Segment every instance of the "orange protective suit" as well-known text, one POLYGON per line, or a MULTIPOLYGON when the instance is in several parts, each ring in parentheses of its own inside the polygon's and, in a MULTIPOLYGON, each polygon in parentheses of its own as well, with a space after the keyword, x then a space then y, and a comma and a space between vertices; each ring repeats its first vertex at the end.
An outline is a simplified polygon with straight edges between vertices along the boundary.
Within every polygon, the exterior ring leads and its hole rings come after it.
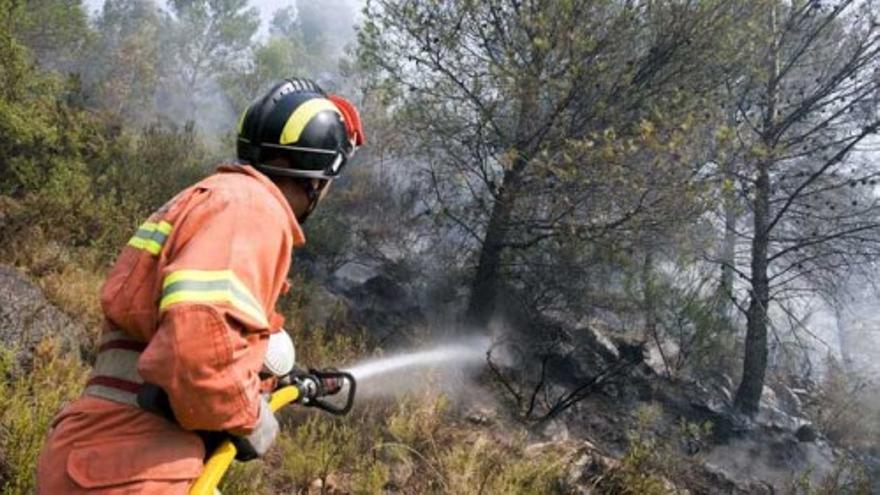
POLYGON ((55 419, 38 465, 38 494, 123 493, 184 494, 203 468, 204 448, 201 438, 190 430, 223 430, 241 434, 252 430, 258 418, 260 383, 258 375, 264 358, 269 333, 280 329, 284 319, 272 310, 280 293, 285 290, 292 248, 304 244, 304 236, 285 198, 270 180, 249 166, 221 166, 217 173, 184 190, 143 223, 118 257, 101 290, 101 302, 106 318, 98 358, 83 397, 70 404, 55 419), (179 425, 137 407, 136 396, 142 382, 154 383, 165 390, 179 425))

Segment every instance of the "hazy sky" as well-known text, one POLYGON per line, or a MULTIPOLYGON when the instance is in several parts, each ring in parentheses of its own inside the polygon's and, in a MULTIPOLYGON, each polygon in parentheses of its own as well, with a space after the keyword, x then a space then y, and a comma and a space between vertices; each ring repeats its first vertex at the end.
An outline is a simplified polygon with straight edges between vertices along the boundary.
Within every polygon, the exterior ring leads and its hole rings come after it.
MULTIPOLYGON (((294 0, 250 0, 249 5, 259 8, 262 22, 260 32, 262 34, 267 32, 268 25, 274 13, 278 10, 285 7, 294 5, 294 0)), ((105 0, 85 0, 85 7, 92 16, 102 8, 105 0)), ((351 8, 359 11, 363 2, 360 0, 350 0, 351 8)), ((166 5, 166 0, 156 0, 159 5, 166 5)), ((317 3, 321 0, 315 0, 317 3)))

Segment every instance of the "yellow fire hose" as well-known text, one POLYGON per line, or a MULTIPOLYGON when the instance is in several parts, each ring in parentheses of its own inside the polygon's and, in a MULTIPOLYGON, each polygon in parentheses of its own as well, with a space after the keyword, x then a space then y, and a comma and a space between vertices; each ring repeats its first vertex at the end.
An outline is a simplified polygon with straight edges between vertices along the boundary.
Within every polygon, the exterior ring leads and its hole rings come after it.
MULTIPOLYGON (((343 415, 348 413, 352 408, 356 390, 356 382, 354 376, 347 372, 333 369, 321 370, 310 369, 307 373, 297 369, 280 380, 281 386, 270 396, 269 405, 273 413, 290 404, 297 402, 305 406, 317 408, 334 415, 343 415), (344 392, 345 396, 344 402, 322 400, 322 398, 339 394, 344 392)), ((219 491, 217 487, 236 456, 237 450, 231 441, 226 440, 211 454, 204 466, 204 470, 200 477, 196 479, 189 492, 190 495, 218 495, 219 491)))
MULTIPOLYGON (((190 490, 190 495, 214 495, 220 492, 217 487, 236 456, 237 450, 230 440, 226 440, 218 447, 205 463, 204 470, 201 476, 197 478, 190 490)), ((289 385, 275 391, 270 398, 269 404, 272 412, 276 412, 283 407, 296 401, 300 396, 300 390, 295 386, 289 385)))

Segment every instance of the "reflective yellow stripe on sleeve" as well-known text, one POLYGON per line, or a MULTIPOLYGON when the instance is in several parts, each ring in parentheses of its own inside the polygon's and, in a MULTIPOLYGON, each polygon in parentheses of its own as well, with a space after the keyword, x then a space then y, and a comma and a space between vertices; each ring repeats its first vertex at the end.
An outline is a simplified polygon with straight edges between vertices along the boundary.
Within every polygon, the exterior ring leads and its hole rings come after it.
POLYGON ((269 325, 263 309, 257 300, 235 274, 232 270, 218 270, 214 271, 196 270, 180 270, 171 273, 164 278, 162 296, 160 303, 160 312, 175 304, 190 302, 205 302, 228 303, 264 327, 269 325))
POLYGON ((140 226, 134 236, 129 240, 128 245, 148 252, 154 255, 158 255, 172 230, 172 225, 164 220, 157 223, 147 221, 140 226))

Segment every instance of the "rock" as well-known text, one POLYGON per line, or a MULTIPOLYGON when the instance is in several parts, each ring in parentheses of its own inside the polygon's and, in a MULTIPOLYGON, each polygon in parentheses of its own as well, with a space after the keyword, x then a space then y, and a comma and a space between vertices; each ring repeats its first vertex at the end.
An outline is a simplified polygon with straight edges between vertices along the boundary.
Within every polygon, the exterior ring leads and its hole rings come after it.
POLYGON ((370 278, 363 284, 363 289, 377 298, 383 300, 390 302, 402 302, 406 305, 405 301, 407 300, 408 296, 407 292, 396 282, 387 276, 381 274, 370 278))
POLYGON ((601 391, 606 395, 613 398, 617 398, 621 397, 622 393, 620 388, 617 384, 613 383, 606 383, 601 386, 601 391))
POLYGON ((802 425, 796 430, 795 435, 799 442, 813 442, 817 440, 818 435, 815 429, 812 424, 807 423, 802 425))
POLYGON ((391 464, 389 470, 389 477, 388 482, 397 487, 404 487, 414 473, 411 463, 402 461, 398 461, 391 464))
POLYGON ((619 462, 601 452, 596 445, 587 440, 569 440, 567 441, 551 441, 532 444, 526 447, 523 454, 525 458, 532 459, 542 456, 550 456, 565 466, 565 474, 560 481, 563 493, 586 495, 593 493, 593 487, 591 481, 598 475, 619 467, 619 462))
POLYGON ((497 416, 497 411, 486 407, 481 407, 477 406, 470 409, 465 413, 466 420, 475 425, 488 425, 494 423, 497 416))
MULTIPOLYGON (((781 490, 794 476, 803 473, 814 483, 821 483, 823 477, 833 471, 836 458, 832 450, 821 442, 806 443, 798 441, 791 432, 762 428, 751 435, 733 439, 726 444, 714 447, 705 457, 707 467, 711 467, 719 476, 741 487, 762 484, 781 490)), ((763 493, 756 490, 749 491, 743 490, 743 493, 763 493)))
POLYGON ((317 478, 310 482, 307 491, 308 495, 340 495, 346 493, 340 489, 341 485, 334 474, 328 474, 325 479, 317 478))
POLYGON ((777 396, 773 389, 765 385, 762 390, 761 398, 760 399, 761 403, 761 407, 766 407, 770 408, 779 409, 779 404, 777 396))
POLYGON ((331 277, 331 284, 333 288, 342 292, 346 292, 361 286, 368 280, 378 274, 375 269, 356 263, 347 263, 335 271, 331 277))
MULTIPOLYGON (((646 348, 647 354, 645 364, 651 369, 653 373, 659 376, 667 376, 667 371, 660 348, 656 344, 652 343, 646 348)), ((666 352, 665 347, 663 352, 666 352)))
POLYGON ((590 461, 587 467, 587 471, 591 476, 596 476, 611 472, 620 468, 622 463, 619 460, 602 454, 597 451, 590 453, 590 461))
POLYGON ((563 421, 551 420, 544 425, 540 432, 545 438, 549 438, 553 442, 566 442, 570 440, 570 436, 569 429, 563 421))
POLYGON ((791 415, 801 416, 803 412, 802 402, 799 396, 789 386, 782 385, 777 388, 777 395, 781 408, 786 412, 791 415))
POLYGON ((329 291, 323 286, 319 284, 315 284, 315 288, 309 293, 309 303, 305 308, 305 317, 311 324, 326 327, 331 321, 333 317, 341 311, 345 311, 346 306, 343 298, 329 291))
POLYGON ((41 289, 14 268, 0 265, 0 343, 6 348, 17 348, 19 363, 27 367, 34 349, 41 340, 48 337, 56 339, 62 352, 81 353, 82 348, 81 343, 88 342, 88 333, 84 327, 70 318, 47 300, 41 289))
POLYGON ((710 462, 702 466, 702 470, 715 489, 717 493, 728 493, 734 495, 774 495, 776 491, 773 486, 763 482, 750 479, 732 479, 724 469, 714 465, 710 462))
POLYGON ((321 495, 323 490, 324 484, 323 480, 319 478, 316 478, 309 484, 308 489, 308 495, 321 495))
POLYGON ((578 330, 577 332, 586 343, 591 346, 593 350, 602 356, 607 361, 612 362, 620 359, 620 351, 613 341, 600 330, 597 325, 592 324, 578 330))
POLYGON ((380 343, 387 343, 398 338, 403 339, 416 327, 424 323, 425 317, 415 297, 402 285, 390 277, 373 269, 355 269, 347 265, 333 274, 330 289, 333 293, 344 297, 347 306, 355 321, 369 329, 380 343))

